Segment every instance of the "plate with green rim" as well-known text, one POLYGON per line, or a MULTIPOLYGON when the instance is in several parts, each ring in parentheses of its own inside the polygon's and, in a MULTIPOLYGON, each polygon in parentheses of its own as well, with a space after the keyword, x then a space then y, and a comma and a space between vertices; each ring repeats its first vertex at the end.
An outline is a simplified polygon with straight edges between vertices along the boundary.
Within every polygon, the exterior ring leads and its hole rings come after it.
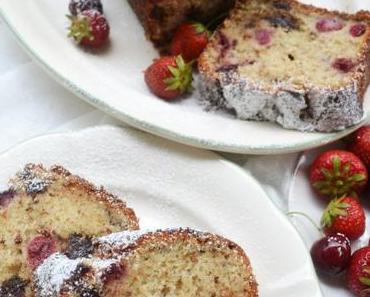
MULTIPOLYGON (((118 119, 140 129, 187 145, 219 151, 250 154, 274 154, 294 152, 323 145, 341 138, 355 130, 358 126, 336 133, 325 134, 319 133, 306 133, 284 129, 275 124, 263 122, 241 121, 228 114, 221 112, 207 112, 194 95, 179 101, 171 103, 158 99, 148 91, 143 78, 143 72, 158 54, 151 44, 145 39, 143 30, 126 0, 110 0, 105 2, 105 12, 111 26, 111 43, 103 50, 94 52, 83 50, 67 38, 68 19, 64 16, 68 13, 68 0, 51 1, 43 0, 0 0, 0 15, 20 44, 42 68, 61 84, 70 90, 80 98, 118 119)), ((349 5, 347 1, 327 1, 309 1, 332 8, 351 10, 362 8, 367 5, 358 0, 349 5)), ((365 106, 367 116, 370 107, 365 106)))
POLYGON ((322 297, 322 296, 309 254, 296 230, 286 217, 272 203, 259 183, 242 169, 212 152, 195 148, 190 148, 129 128, 124 129, 108 126, 101 126, 78 131, 40 136, 20 144, 1 155, 0 185, 5 191, 7 180, 27 163, 40 163, 47 167, 59 165, 97 185, 102 185, 110 192, 124 198, 128 206, 133 208, 138 218, 142 229, 185 227, 212 232, 231 239, 242 247, 250 258, 259 287, 259 297, 322 297))

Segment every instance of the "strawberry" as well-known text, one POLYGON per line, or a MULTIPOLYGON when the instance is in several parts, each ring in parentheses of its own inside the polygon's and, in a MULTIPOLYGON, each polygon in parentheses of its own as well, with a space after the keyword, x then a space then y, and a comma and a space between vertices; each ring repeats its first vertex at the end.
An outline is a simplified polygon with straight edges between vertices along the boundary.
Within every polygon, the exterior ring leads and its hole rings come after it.
POLYGON ((365 231, 366 221, 365 213, 363 208, 357 199, 350 197, 344 197, 332 200, 327 207, 324 212, 321 221, 321 225, 326 235, 341 233, 347 236, 351 240, 357 239, 363 235, 365 231))
POLYGON ((180 96, 186 92, 191 88, 192 80, 192 63, 186 64, 182 57, 180 56, 168 56, 157 59, 145 72, 145 80, 149 88, 153 93, 159 97, 167 100, 171 100, 176 98, 180 96))
POLYGON ((368 173, 366 167, 358 157, 353 154, 353 153, 341 150, 332 150, 324 153, 317 157, 311 166, 310 179, 311 184, 316 192, 323 197, 334 198, 338 198, 345 195, 356 196, 364 190, 368 181, 368 173))
POLYGON ((77 43, 84 46, 96 48, 101 46, 105 44, 109 38, 110 28, 107 20, 103 14, 96 10, 91 9, 82 12, 76 16, 66 16, 70 19, 71 23, 69 30, 69 35, 67 36, 74 38, 77 43))
POLYGON ((185 23, 180 25, 175 34, 171 43, 171 53, 174 55, 182 55, 185 61, 189 62, 197 59, 203 51, 207 45, 209 40, 209 33, 205 26, 200 23, 185 23))
POLYGON ((365 247, 358 250, 352 255, 347 273, 347 286, 356 296, 363 297, 370 297, 370 247, 365 247))
POLYGON ((350 140, 349 144, 348 149, 361 159, 368 168, 370 167, 370 126, 365 126, 356 131, 349 139, 350 140))

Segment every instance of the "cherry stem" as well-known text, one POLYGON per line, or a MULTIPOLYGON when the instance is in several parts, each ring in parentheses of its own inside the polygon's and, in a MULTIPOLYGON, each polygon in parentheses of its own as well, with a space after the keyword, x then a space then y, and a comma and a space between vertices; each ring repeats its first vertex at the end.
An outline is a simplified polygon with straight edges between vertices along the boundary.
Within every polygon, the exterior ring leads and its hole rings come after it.
POLYGON ((316 229, 317 229, 320 234, 323 235, 323 231, 322 230, 316 223, 313 219, 306 214, 302 212, 294 211, 292 212, 288 212, 287 215, 290 216, 301 216, 307 219, 315 228, 316 229))

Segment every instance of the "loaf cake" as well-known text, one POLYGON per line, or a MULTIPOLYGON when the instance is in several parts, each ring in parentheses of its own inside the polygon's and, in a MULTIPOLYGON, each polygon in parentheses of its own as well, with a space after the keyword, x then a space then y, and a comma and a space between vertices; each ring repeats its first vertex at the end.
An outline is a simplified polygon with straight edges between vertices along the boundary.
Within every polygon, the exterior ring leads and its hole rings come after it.
POLYGON ((258 297, 257 286, 249 260, 243 250, 234 243, 219 236, 189 229, 172 229, 170 230, 159 230, 151 232, 129 231, 109 235, 94 240, 94 249, 91 256, 73 259, 62 253, 55 253, 34 271, 34 286, 37 297, 71 296, 148 297, 156 296, 181 297, 258 297))
POLYGON ((100 236, 124 230, 138 230, 138 221, 132 209, 126 207, 125 202, 108 193, 102 188, 96 188, 88 182, 70 173, 60 166, 53 166, 49 170, 40 165, 29 164, 10 181, 9 190, 0 194, 0 297, 22 297, 33 296, 31 289, 31 281, 32 271, 44 261, 46 257, 57 251, 62 251, 71 256, 76 256, 76 251, 71 247, 84 245, 87 250, 91 247, 91 236, 100 236))
POLYGON ((276 122, 286 128, 304 131, 314 131, 329 132, 341 130, 360 122, 363 117, 363 98, 369 82, 370 48, 370 14, 363 11, 353 15, 331 11, 302 4, 293 0, 239 0, 229 16, 213 36, 208 46, 201 56, 198 64, 200 73, 199 87, 202 99, 212 107, 228 109, 240 119, 276 122))
POLYGON ((171 40, 175 31, 179 25, 186 21, 197 21, 206 24, 218 19, 221 16, 228 12, 236 0, 163 0, 159 1, 149 0, 129 0, 130 3, 143 26, 146 32, 147 36, 158 48, 165 49, 171 40))

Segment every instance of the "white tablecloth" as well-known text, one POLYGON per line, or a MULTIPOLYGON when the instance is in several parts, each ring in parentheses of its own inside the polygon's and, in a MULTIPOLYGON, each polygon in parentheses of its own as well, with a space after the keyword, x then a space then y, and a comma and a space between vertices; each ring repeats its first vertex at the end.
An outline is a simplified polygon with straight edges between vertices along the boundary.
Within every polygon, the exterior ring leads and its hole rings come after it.
MULTIPOLYGON (((77 130, 85 127, 108 124, 126 126, 87 104, 60 86, 37 66, 19 47, 4 25, 0 22, 0 140, 0 153, 19 143, 39 135, 60 131, 77 130)), ((254 175, 261 183, 272 199, 283 211, 287 211, 287 197, 289 185, 298 155, 292 154, 281 156, 257 156, 252 157, 228 154, 222 155, 243 167, 254 175)))

